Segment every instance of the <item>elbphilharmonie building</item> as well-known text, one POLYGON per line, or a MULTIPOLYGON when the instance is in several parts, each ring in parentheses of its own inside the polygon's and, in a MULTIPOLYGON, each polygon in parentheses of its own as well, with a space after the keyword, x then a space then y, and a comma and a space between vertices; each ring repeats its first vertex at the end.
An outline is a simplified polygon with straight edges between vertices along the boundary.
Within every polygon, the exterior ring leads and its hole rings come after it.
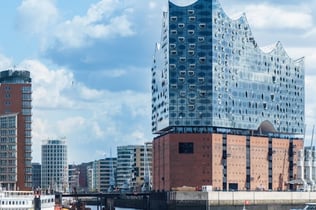
POLYGON ((245 14, 237 19, 232 19, 225 13, 218 0, 195 0, 188 4, 181 5, 170 0, 167 12, 163 13, 161 41, 156 44, 152 69, 152 132, 157 135, 154 141, 154 186, 155 190, 166 190, 183 185, 212 185, 222 191, 230 188, 239 189, 256 189, 261 187, 267 189, 289 189, 293 187, 286 184, 290 180, 295 179, 295 151, 303 147, 303 139, 298 137, 304 133, 304 58, 295 59, 290 58, 279 41, 268 47, 262 47, 258 45, 252 33, 245 14), (195 172, 195 178, 182 176, 180 171, 188 169, 195 172), (233 174, 237 169, 242 174, 233 174), (254 156, 263 158, 255 161, 254 156), (230 177, 240 177, 231 181, 230 177), (282 167, 282 172, 276 169, 282 167), (240 164, 234 163, 237 159, 240 164))

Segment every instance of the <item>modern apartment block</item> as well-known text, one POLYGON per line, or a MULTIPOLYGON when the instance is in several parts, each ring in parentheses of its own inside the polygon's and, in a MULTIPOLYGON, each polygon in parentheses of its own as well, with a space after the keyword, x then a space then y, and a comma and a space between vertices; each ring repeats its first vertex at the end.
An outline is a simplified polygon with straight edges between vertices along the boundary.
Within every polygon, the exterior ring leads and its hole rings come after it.
POLYGON ((108 192, 108 190, 112 184, 111 181, 115 183, 115 178, 117 162, 117 158, 104 158, 106 159, 102 159, 94 161, 92 166, 93 170, 93 187, 94 185, 93 191, 102 192, 108 192))
POLYGON ((65 140, 56 139, 52 140, 47 140, 43 141, 42 148, 42 154, 41 158, 42 166, 42 189, 55 191, 60 192, 67 192, 69 187, 68 178, 68 167, 67 146, 65 140))
POLYGON ((293 189, 293 185, 288 184, 297 174, 296 164, 298 151, 303 148, 305 88, 304 81, 304 58, 295 60, 289 57, 279 41, 272 47, 259 47, 252 33, 245 14, 235 21, 226 15, 218 0, 198 0, 186 5, 177 5, 170 0, 167 12, 163 13, 161 41, 156 45, 152 69, 152 132, 158 136, 153 141, 154 152, 153 167, 154 181, 154 190, 170 190, 176 187, 187 186, 200 187, 204 185, 210 185, 219 190, 244 190, 263 189, 278 190, 293 189))
POLYGON ((77 165, 73 164, 69 164, 68 167, 68 178, 69 190, 70 192, 74 191, 78 192, 78 191, 80 188, 79 180, 80 172, 79 167, 77 165))
POLYGON ((129 191, 140 191, 146 179, 149 179, 149 182, 151 182, 152 172, 152 143, 146 143, 143 145, 135 145, 121 146, 117 147, 117 158, 116 181, 116 185, 119 189, 129 191))
POLYGON ((0 110, 1 128, 0 155, 1 159, 0 174, 0 183, 2 183, 2 187, 13 190, 15 189, 24 190, 30 190, 32 186, 32 163, 31 165, 32 157, 32 138, 31 134, 32 112, 32 92, 30 72, 26 71, 7 70, 0 72, 0 110))

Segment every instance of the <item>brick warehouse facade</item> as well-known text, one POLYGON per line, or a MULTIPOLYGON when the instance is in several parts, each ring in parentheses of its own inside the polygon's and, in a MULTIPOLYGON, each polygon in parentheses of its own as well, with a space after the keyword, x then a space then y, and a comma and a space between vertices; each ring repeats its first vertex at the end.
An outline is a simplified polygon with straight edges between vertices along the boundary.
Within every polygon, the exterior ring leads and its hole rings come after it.
POLYGON ((164 190, 169 191, 173 188, 185 186, 200 187, 203 185, 212 185, 214 190, 287 190, 292 189, 296 186, 287 185, 288 181, 296 178, 296 164, 298 151, 303 148, 303 141, 299 139, 288 140, 279 138, 223 134, 216 133, 194 134, 168 134, 159 137, 154 140, 153 171, 153 182, 154 190, 159 191, 164 190))

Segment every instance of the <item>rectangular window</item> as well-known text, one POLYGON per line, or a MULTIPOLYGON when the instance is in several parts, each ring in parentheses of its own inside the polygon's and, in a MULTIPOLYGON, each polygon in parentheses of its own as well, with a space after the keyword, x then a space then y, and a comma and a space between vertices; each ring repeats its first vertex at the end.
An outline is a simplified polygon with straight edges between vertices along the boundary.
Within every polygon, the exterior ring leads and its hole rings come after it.
POLYGON ((179 154, 193 154, 194 152, 194 144, 191 142, 184 142, 186 143, 179 142, 179 154))

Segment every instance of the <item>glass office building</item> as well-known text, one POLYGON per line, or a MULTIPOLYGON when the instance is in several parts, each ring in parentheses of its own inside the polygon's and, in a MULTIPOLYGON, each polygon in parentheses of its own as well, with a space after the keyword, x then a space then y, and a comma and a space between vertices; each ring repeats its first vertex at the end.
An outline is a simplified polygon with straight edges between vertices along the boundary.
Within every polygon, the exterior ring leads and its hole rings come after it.
POLYGON ((304 58, 295 60, 289 57, 279 41, 272 47, 259 47, 251 31, 245 15, 235 20, 228 17, 217 0, 198 0, 191 4, 178 6, 169 0, 169 11, 163 14, 161 41, 156 46, 152 69, 152 132, 158 134, 175 131, 184 132, 215 132, 222 128, 244 131, 252 131, 268 133, 297 134, 302 134, 304 129, 304 58))

